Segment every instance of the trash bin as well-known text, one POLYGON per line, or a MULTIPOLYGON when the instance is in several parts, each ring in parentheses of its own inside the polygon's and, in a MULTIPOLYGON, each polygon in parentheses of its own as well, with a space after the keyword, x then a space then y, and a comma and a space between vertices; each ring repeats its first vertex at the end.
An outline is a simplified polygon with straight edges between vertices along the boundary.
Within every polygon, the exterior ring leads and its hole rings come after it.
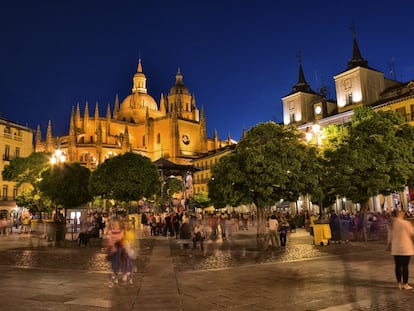
POLYGON ((59 221, 55 221, 55 232, 56 236, 55 237, 55 241, 63 241, 65 240, 66 228, 65 222, 59 221))
POLYGON ((329 224, 321 223, 316 223, 313 226, 314 245, 327 245, 329 244, 329 240, 332 238, 330 226, 329 224))
POLYGON ((56 233, 54 223, 52 220, 46 220, 44 221, 45 229, 45 236, 48 242, 49 241, 54 241, 56 237, 56 233))

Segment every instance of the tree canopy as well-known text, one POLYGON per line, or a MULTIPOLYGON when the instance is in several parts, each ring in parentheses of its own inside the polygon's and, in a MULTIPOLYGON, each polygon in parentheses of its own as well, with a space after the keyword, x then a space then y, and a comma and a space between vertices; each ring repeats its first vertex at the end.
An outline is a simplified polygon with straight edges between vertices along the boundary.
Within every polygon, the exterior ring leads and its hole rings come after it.
POLYGON ((295 128, 288 129, 273 122, 259 124, 248 131, 238 144, 233 152, 221 158, 217 165, 212 167, 212 177, 208 184, 209 190, 209 197, 216 207, 223 207, 227 204, 235 206, 254 203, 258 212, 258 248, 264 247, 265 225, 264 210, 282 199, 287 201, 294 202, 303 194, 314 193, 318 187, 318 179, 314 177, 315 169, 313 164, 317 159, 315 149, 307 147, 300 134, 295 128))
POLYGON ((4 180, 13 181, 17 182, 18 187, 25 183, 29 183, 35 188, 37 184, 42 171, 49 167, 50 161, 50 153, 40 152, 33 152, 30 156, 23 158, 18 158, 11 160, 9 165, 5 166, 2 175, 4 180))
POLYGON ((313 175, 314 169, 313 164, 316 160, 316 153, 313 148, 307 148, 303 141, 299 132, 294 129, 287 129, 273 122, 259 124, 248 131, 238 144, 232 153, 223 157, 212 169, 212 178, 209 182, 209 197, 215 205, 229 204, 233 205, 255 203, 259 208, 272 205, 279 200, 296 201, 301 194, 311 193, 317 187, 318 181, 313 175))
POLYGON ((42 173, 39 188, 56 206, 61 206, 65 208, 75 207, 90 201, 91 197, 88 188, 88 184, 90 173, 89 169, 82 166, 78 163, 64 163, 60 165, 54 165, 42 173))
POLYGON ((414 146, 414 129, 403 122, 399 115, 391 111, 375 111, 369 108, 359 108, 354 110, 354 115, 351 123, 347 124, 342 136, 331 143, 330 148, 325 149, 325 166, 327 179, 325 185, 330 185, 331 192, 350 199, 356 203, 360 203, 363 207, 367 203, 370 197, 380 194, 386 195, 403 189, 412 178, 414 169, 414 156, 413 152, 414 146))
POLYGON ((113 199, 124 202, 138 200, 144 197, 149 198, 160 192, 160 178, 157 167, 152 163, 150 159, 141 155, 130 152, 108 159, 97 167, 95 171, 92 172, 89 183, 89 188, 93 196, 99 196, 113 199))

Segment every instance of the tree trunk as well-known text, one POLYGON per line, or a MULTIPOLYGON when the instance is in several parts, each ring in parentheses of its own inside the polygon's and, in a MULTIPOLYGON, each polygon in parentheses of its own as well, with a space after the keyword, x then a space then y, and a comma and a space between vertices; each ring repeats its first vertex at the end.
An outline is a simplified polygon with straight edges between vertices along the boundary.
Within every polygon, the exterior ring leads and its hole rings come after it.
POLYGON ((367 242, 367 212, 369 209, 369 205, 368 201, 364 201, 366 202, 361 202, 360 218, 361 224, 361 230, 360 234, 362 235, 363 239, 363 241, 367 242))
POLYGON ((257 209, 257 246, 258 250, 263 250, 267 249, 268 245, 267 246, 268 241, 267 236, 266 223, 267 223, 265 210, 263 207, 259 207, 256 203, 257 209))

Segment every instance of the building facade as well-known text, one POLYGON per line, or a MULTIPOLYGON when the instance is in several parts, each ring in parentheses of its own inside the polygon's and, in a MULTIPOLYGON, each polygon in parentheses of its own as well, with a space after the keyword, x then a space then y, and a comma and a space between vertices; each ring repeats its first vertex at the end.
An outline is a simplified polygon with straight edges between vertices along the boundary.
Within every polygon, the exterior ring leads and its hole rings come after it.
MULTIPOLYGON (((11 160, 22 157, 28 157, 33 151, 33 130, 27 127, 0 117, 0 151, 2 152, 2 156, 0 164, 0 172, 4 170, 5 166, 9 165, 11 160)), ((1 189, 0 208, 0 217, 8 216, 12 210, 16 207, 15 200, 19 190, 17 187, 16 182, 6 181, 0 176, 1 189)))
MULTIPOLYGON (((354 33, 352 52, 352 57, 344 71, 334 76, 336 95, 336 99, 328 99, 323 89, 315 92, 306 81, 301 62, 299 65, 299 72, 298 81, 293 87, 291 93, 282 98, 284 125, 289 126, 295 125, 298 129, 306 132, 306 137, 319 144, 323 136, 323 127, 333 124, 343 124, 350 121, 355 108, 365 106, 380 110, 391 110, 397 112, 408 123, 414 126, 414 81, 402 82, 387 78, 383 73, 368 66, 368 61, 362 57, 356 38, 354 33)), ((372 210, 379 210, 380 206, 395 207, 393 196, 386 198, 378 196, 369 203, 372 210)), ((338 198, 337 207, 349 207, 352 203, 343 198, 338 198)), ((399 200, 414 200, 414 197, 409 197, 409 188, 404 193, 399 195, 399 200)), ((295 204, 304 204, 305 209, 309 208, 310 204, 306 198, 302 198, 295 204)), ((402 206, 408 206, 407 202, 402 206)))
POLYGON ((221 148, 213 150, 201 156, 193 161, 194 166, 197 170, 194 172, 193 183, 194 193, 199 193, 203 192, 208 193, 208 181, 212 178, 211 173, 211 168, 218 163, 221 158, 230 153, 235 149, 237 143, 229 141, 229 144, 221 148))
POLYGON ((184 84, 182 74, 179 69, 175 77, 175 83, 165 97, 162 93, 158 104, 148 92, 146 85, 147 79, 142 69, 142 63, 139 59, 137 71, 132 80, 132 93, 120 102, 117 95, 113 108, 108 105, 104 116, 100 116, 100 108, 97 102, 91 116, 89 104, 86 102, 82 115, 79 105, 72 107, 70 118, 70 127, 67 135, 60 137, 52 137, 52 125, 49 121, 45 139, 43 139, 40 127, 36 130, 35 150, 52 152, 56 149, 61 149, 70 162, 79 162, 86 167, 93 169, 108 158, 128 152, 135 152, 148 157, 153 161, 163 158, 180 165, 188 165, 202 154, 221 147, 227 144, 227 140, 219 140, 216 132, 213 138, 207 138, 204 108, 198 109, 194 96, 184 84))
POLYGON ((352 57, 344 71, 334 76, 336 96, 336 99, 328 99, 323 89, 315 92, 306 81, 301 62, 299 65, 299 74, 298 81, 293 87, 291 93, 282 98, 283 108, 283 119, 286 126, 294 125, 303 130, 310 127, 315 123, 322 125, 339 124, 350 121, 354 109, 361 106, 367 106, 375 109, 392 110, 400 114, 409 124, 414 125, 414 81, 402 82, 387 78, 383 73, 368 66, 368 61, 362 57, 355 35, 354 37, 352 57))

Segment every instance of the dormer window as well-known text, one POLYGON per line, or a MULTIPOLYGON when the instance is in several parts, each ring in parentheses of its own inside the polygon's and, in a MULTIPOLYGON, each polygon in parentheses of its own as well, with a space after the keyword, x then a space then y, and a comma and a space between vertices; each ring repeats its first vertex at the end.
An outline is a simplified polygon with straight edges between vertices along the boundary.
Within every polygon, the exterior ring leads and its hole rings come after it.
POLYGON ((353 103, 353 98, 352 93, 348 93, 346 97, 346 105, 352 105, 353 103))

